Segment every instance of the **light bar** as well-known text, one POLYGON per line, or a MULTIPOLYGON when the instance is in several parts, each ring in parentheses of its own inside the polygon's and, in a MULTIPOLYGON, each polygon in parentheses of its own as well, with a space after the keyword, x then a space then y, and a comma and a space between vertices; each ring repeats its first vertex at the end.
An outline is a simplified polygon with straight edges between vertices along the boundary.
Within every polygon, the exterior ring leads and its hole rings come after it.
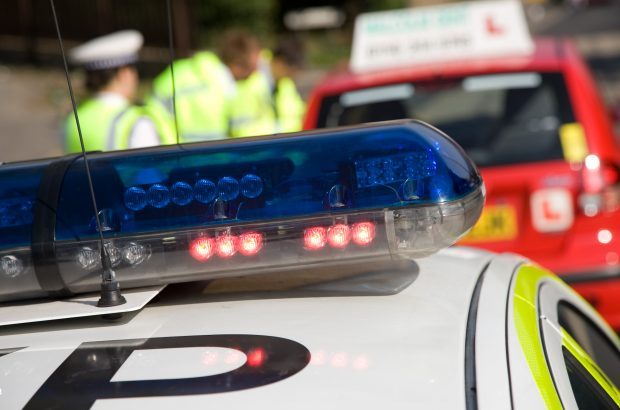
MULTIPOLYGON (((406 258, 426 256, 455 242, 473 226, 481 211, 484 199, 482 181, 474 165, 450 138, 424 123, 411 120, 349 128, 115 152, 89 154, 89 163, 107 249, 122 287, 126 288, 237 275, 316 264, 322 264, 379 257, 406 258)), ((0 166, 0 301, 97 291, 99 283, 100 252, 82 157, 70 156, 41 162, 8 164, 0 166)))

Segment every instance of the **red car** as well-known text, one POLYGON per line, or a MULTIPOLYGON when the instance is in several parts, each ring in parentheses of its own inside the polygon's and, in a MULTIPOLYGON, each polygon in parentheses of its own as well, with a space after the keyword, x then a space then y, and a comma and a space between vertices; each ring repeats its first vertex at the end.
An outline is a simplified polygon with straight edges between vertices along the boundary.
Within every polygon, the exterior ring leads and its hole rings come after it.
POLYGON ((329 77, 312 92, 305 122, 306 129, 346 125, 402 118, 421 119, 444 131, 458 142, 481 168, 487 191, 487 202, 481 219, 462 243, 497 251, 510 251, 522 254, 557 272, 597 308, 616 329, 620 328, 620 151, 614 139, 612 123, 587 66, 573 44, 566 39, 537 39, 532 55, 498 59, 488 58, 394 69, 370 73, 339 73, 329 77))

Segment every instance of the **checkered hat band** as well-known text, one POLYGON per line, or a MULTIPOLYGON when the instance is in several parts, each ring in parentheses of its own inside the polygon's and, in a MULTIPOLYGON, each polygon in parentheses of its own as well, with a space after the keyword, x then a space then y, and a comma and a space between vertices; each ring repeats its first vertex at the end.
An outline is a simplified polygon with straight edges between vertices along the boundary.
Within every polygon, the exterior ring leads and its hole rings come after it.
POLYGON ((85 69, 90 70, 101 70, 113 68, 120 67, 132 64, 138 62, 138 54, 131 55, 125 56, 98 60, 89 62, 84 64, 85 69))

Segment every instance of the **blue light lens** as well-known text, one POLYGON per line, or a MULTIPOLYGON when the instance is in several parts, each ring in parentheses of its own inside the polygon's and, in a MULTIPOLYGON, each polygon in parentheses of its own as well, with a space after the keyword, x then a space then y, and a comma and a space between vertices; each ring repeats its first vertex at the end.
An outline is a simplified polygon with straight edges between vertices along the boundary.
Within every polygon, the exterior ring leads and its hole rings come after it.
POLYGON ((160 184, 154 184, 149 188, 148 193, 148 203, 152 206, 156 208, 162 208, 168 205, 170 201, 170 193, 167 187, 160 184))
MULTIPOLYGON (((146 189, 147 203, 145 210, 129 216, 119 213, 120 229, 113 235, 129 235, 221 226, 224 218, 227 224, 260 223, 290 218, 337 214, 422 205, 460 200, 481 188, 481 179, 474 165, 455 142, 435 129, 419 122, 404 121, 384 124, 292 134, 286 136, 228 140, 213 144, 193 144, 126 151, 121 153, 94 153, 89 158, 98 203, 101 209, 140 208, 144 202, 143 195, 130 200, 133 186, 146 189), (149 184, 136 183, 136 178, 145 168, 159 179, 149 184), (183 204, 190 199, 188 185, 192 188, 194 201, 184 206, 166 206, 170 203, 183 204), (227 204, 214 203, 219 199, 227 204)), ((70 240, 96 237, 89 225, 93 215, 84 174, 83 160, 77 160, 67 170, 61 190, 57 218, 64 222, 57 227, 56 240, 70 240)), ((15 196, 0 196, 0 200, 15 196)))
POLYGON ((13 199, 0 200, 0 227, 4 227, 21 226, 31 224, 33 219, 32 209, 33 205, 33 202, 27 198, 11 198, 13 199))
POLYGON ((180 206, 184 206, 190 203, 193 199, 193 191, 192 187, 188 183, 179 181, 174 184, 171 189, 172 195, 172 202, 180 206))
POLYGON ((52 160, 32 161, 20 163, 5 163, 0 166, 0 250, 15 247, 30 247, 33 230, 32 223, 36 204, 47 205, 37 200, 43 173, 52 160))
POLYGON ((244 196, 248 198, 256 198, 262 193, 263 189, 263 182, 261 178, 256 175, 252 174, 247 174, 241 179, 240 183, 241 187, 241 191, 244 196))
POLYGON ((379 185, 388 185, 397 182, 403 182, 408 179, 416 180, 427 177, 431 177, 435 175, 437 171, 437 164, 432 151, 428 150, 420 152, 387 156, 380 158, 375 158, 368 160, 362 160, 355 162, 355 166, 358 188, 364 188, 379 185))
POLYGON ((404 181, 401 187, 403 199, 409 201, 420 199, 424 194, 422 181, 419 179, 408 179, 404 181))
POLYGON ((224 200, 228 201, 233 200, 238 197, 239 193, 239 183, 236 179, 231 177, 225 176, 218 181, 218 189, 219 197, 224 200))
POLYGON ((429 195, 433 200, 438 201, 445 201, 454 196, 453 180, 443 175, 436 178, 429 178, 429 195))
POLYGON ((194 188, 194 196, 196 200, 202 203, 208 203, 214 200, 217 194, 217 188, 215 184, 211 181, 206 179, 200 179, 195 183, 194 188))
POLYGON ((147 204, 148 200, 146 191, 139 187, 130 187, 125 191, 124 198, 125 206, 129 209, 135 211, 139 211, 145 208, 147 204))

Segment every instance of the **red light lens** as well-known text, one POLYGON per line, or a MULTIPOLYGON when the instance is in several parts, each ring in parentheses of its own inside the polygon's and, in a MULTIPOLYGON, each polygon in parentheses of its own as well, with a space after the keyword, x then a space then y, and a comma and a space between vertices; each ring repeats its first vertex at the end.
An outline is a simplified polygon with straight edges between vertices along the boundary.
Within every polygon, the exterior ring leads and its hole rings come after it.
POLYGON ((233 256, 237 251, 238 239, 236 236, 228 235, 222 235, 217 238, 216 243, 216 251, 219 257, 224 258, 228 258, 233 256))
POLYGON ((250 367, 260 367, 263 363, 264 362, 266 357, 266 353, 264 349, 259 347, 260 348, 255 348, 249 351, 247 355, 247 362, 250 367))
POLYGON ((361 222, 353 225, 352 232, 352 239, 355 244, 362 246, 366 246, 370 244, 374 240, 376 231, 374 223, 368 222, 361 222))
POLYGON ((342 224, 337 224, 328 228, 327 234, 327 238, 330 245, 335 248, 343 248, 347 246, 351 239, 351 231, 348 225, 342 224))
POLYGON ((316 250, 320 249, 324 247, 327 241, 327 230, 323 227, 314 227, 304 230, 304 247, 309 250, 316 250))
POLYGON ((205 237, 200 237, 193 240, 190 245, 189 250, 190 255, 197 261, 204 262, 211 258, 215 250, 215 242, 213 238, 205 237))
POLYGON ((240 235, 239 240, 239 252, 246 256, 250 256, 254 255, 258 253, 262 247, 263 243, 263 238, 262 234, 255 232, 248 232, 240 235))

